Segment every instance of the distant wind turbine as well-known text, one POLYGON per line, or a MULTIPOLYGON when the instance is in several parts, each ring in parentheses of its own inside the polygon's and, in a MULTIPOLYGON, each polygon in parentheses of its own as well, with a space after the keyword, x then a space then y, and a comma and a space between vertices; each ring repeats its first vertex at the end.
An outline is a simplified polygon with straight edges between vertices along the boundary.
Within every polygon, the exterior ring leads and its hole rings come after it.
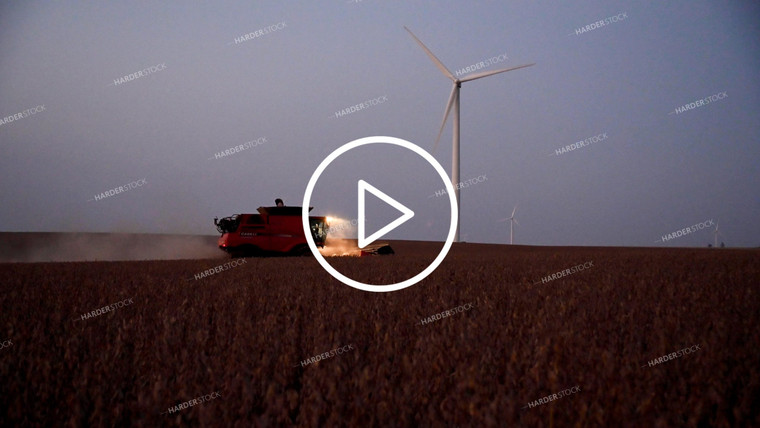
POLYGON ((516 219, 515 216, 517 205, 515 205, 512 214, 509 218, 505 218, 498 220, 501 221, 510 221, 510 245, 514 244, 513 243, 513 225, 516 224, 520 225, 519 224, 516 219))
MULTIPOLYGON (((452 173, 451 180, 454 187, 457 204, 457 215, 460 211, 460 192, 458 184, 460 180, 460 167, 459 163, 460 147, 460 132, 459 93, 462 83, 505 72, 519 69, 535 65, 534 63, 503 69, 474 73, 459 79, 454 76, 432 52, 406 27, 404 27, 419 45, 426 53, 443 74, 453 82, 453 86, 440 128, 438 135, 435 141, 434 150, 436 149, 452 106, 454 111, 453 126, 452 169, 452 173)), ((460 222, 458 222, 455 238, 455 242, 459 242, 460 230, 460 222)), ((461 215, 457 217, 461 220, 461 215)))
POLYGON ((717 248, 718 246, 718 237, 719 235, 725 237, 722 233, 719 232, 719 221, 716 222, 716 227, 713 233, 714 235, 714 247, 717 248))

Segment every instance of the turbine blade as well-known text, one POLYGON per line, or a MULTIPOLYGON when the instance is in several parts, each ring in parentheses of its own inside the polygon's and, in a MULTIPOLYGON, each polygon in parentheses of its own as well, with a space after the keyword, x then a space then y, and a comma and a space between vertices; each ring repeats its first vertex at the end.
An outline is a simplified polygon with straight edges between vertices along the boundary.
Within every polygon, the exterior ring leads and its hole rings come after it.
POLYGON ((501 69, 492 71, 487 71, 473 74, 460 79, 461 82, 465 82, 470 81, 500 73, 506 72, 528 67, 535 65, 535 63, 530 63, 532 64, 528 64, 514 67, 505 69, 501 69))
POLYGON ((434 144, 433 151, 434 152, 436 151, 441 136, 444 128, 454 100, 455 93, 457 89, 456 83, 452 86, 452 91, 450 95, 444 115, 439 131, 434 144))
POLYGON ((443 64, 423 43, 404 25, 404 28, 414 39, 427 54, 444 75, 453 81, 457 81, 453 75, 443 64))
POLYGON ((519 225, 518 221, 515 219, 513 219, 514 223, 518 225, 519 225))
POLYGON ((517 205, 516 205, 513 210, 512 215, 513 218, 517 207, 517 205))

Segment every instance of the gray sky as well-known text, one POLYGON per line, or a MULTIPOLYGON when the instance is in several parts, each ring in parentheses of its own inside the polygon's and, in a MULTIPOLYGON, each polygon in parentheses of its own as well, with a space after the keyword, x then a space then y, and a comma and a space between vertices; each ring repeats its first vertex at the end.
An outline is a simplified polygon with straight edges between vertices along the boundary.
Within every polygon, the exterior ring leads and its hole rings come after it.
MULTIPOLYGON (((330 2, 236 2, 193 5, 141 3, 5 2, 0 8, 0 122, 0 231, 59 231, 215 234, 212 217, 255 210, 281 196, 288 205, 301 205, 307 182, 320 162, 335 149, 357 138, 380 135, 403 138, 431 151, 452 86, 402 27, 406 24, 453 72, 496 56, 499 61, 478 72, 536 62, 535 66, 464 83, 461 92, 461 180, 485 175, 487 179, 462 191, 461 238, 471 242, 509 242, 509 223, 498 222, 518 204, 514 243, 540 245, 704 246, 714 238, 707 228, 666 242, 654 243, 664 235, 711 219, 718 224, 728 246, 760 246, 760 149, 760 4, 753 2, 670 1, 666 3, 586 1, 559 6, 554 2, 395 2, 338 0, 330 2), (602 133, 604 140, 557 155, 554 150, 602 133), (335 112, 380 96, 381 104, 340 117, 335 112), (143 186, 99 200, 94 196, 144 178, 143 186), (722 92, 726 97, 678 114, 676 108, 722 92), (614 15, 625 19, 576 35, 577 29, 614 15), (156 72, 116 85, 115 80, 153 66, 156 72), (219 160, 213 154, 249 142, 246 149, 219 160), (273 31, 235 44, 235 39, 269 26, 273 31), (39 112, 7 122, 6 118, 42 105, 39 112)), ((414 220, 387 238, 441 240, 449 217, 444 198, 428 197, 443 186, 411 153, 375 148, 348 156, 320 181, 312 202, 315 214, 356 217, 356 179, 363 178, 417 212, 414 220)), ((447 172, 451 170, 451 119, 434 154, 447 172)))

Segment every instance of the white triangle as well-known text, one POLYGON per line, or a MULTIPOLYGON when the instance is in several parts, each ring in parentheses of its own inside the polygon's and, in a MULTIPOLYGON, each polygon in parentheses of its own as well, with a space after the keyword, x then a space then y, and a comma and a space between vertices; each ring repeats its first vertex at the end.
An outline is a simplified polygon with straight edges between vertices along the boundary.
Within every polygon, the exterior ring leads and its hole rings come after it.
POLYGON ((358 180, 358 214, 357 218, 358 228, 358 247, 363 248, 365 247, 407 221, 414 216, 414 212, 373 186, 363 180, 358 180), (370 236, 365 238, 365 191, 369 191, 378 198, 403 213, 402 216, 382 228, 370 236))

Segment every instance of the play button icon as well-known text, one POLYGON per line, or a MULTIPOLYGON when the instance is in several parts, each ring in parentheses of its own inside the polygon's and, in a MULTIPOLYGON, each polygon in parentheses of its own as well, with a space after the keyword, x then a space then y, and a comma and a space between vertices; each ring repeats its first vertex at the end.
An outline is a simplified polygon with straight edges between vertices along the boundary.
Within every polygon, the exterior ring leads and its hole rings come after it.
MULTIPOLYGON (((442 166, 426 151, 413 143, 399 138, 386 136, 373 136, 361 138, 345 144, 334 151, 322 161, 311 176, 305 190, 302 205, 302 227, 309 247, 317 261, 328 273, 341 282, 356 289, 371 292, 390 292, 403 289, 421 281, 429 275, 442 263, 453 243, 458 221, 457 201, 454 195, 455 190, 442 166), (400 282, 372 284, 360 282, 348 277, 331 265, 319 251, 312 236, 309 215, 310 202, 316 184, 323 172, 338 158, 345 153, 366 146, 390 146, 401 147, 422 158, 429 164, 440 179, 447 195, 450 209, 450 221, 446 238, 440 251, 432 262, 415 275, 400 282)), ((358 234, 358 247, 363 248, 385 235, 414 217, 416 213, 362 179, 358 179, 358 214, 357 218, 358 234), (402 215, 376 232, 366 238, 365 210, 366 192, 370 192, 375 196, 402 213, 402 215)), ((421 216, 425 208, 418 208, 421 216)), ((403 257, 398 254, 394 257, 403 257)), ((415 221, 419 221, 419 216, 415 221)))
POLYGON ((414 212, 375 187, 363 180, 358 180, 358 215, 357 219, 358 225, 358 247, 361 249, 365 247, 407 221, 414 216, 414 212), (368 237, 365 237, 365 192, 368 191, 386 203, 404 214, 368 237))

